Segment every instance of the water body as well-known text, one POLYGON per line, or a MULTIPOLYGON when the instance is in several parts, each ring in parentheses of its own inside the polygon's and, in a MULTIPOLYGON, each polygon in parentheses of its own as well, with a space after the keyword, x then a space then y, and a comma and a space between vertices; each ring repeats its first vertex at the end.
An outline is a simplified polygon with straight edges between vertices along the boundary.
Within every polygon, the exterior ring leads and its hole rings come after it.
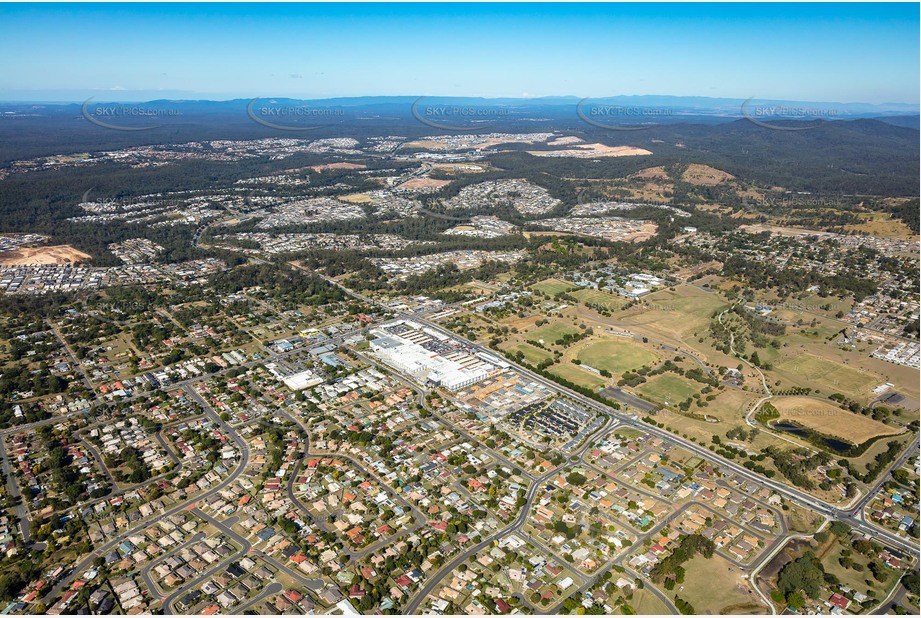
POLYGON ((770 428, 781 431, 795 435, 808 441, 817 441, 823 446, 839 454, 845 454, 849 451, 854 448, 854 444, 831 437, 818 434, 796 424, 787 422, 776 422, 770 425, 770 428))

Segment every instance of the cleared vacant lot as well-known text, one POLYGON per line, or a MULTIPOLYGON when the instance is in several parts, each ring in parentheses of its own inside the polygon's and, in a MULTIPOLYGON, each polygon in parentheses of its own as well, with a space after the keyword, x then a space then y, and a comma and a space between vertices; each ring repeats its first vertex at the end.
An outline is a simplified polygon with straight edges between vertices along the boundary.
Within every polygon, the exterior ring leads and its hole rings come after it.
POLYGON ((371 203, 373 200, 370 195, 363 193, 356 193, 337 197, 338 200, 350 203, 371 203))
POLYGON ((14 266, 19 265, 49 265, 74 263, 92 258, 87 254, 79 251, 68 245, 57 245, 53 246, 33 247, 23 247, 13 250, 0 253, 0 265, 14 266))
POLYGON ((846 568, 839 563, 843 551, 851 547, 842 544, 838 538, 834 537, 815 550, 820 558, 824 569, 838 578, 842 584, 865 593, 872 589, 880 600, 884 598, 893 585, 895 574, 891 569, 887 581, 882 583, 867 575, 869 571, 868 567, 870 559, 859 552, 851 551, 847 554, 855 564, 859 564, 863 567, 860 571, 853 569, 846 568))
POLYGON ((781 413, 780 420, 788 420, 821 433, 847 440, 855 445, 877 436, 895 434, 897 430, 869 417, 843 410, 830 403, 807 397, 785 397, 772 400, 772 404, 781 413))
POLYGON ((642 298, 642 304, 622 317, 622 322, 638 325, 651 332, 658 333, 666 337, 682 339, 691 334, 700 332, 706 329, 712 316, 729 305, 714 294, 707 293, 690 286, 677 286, 674 291, 664 290, 650 294, 642 298), (644 311, 644 305, 649 308, 644 311))
POLYGON ((314 171, 321 172, 328 170, 355 170, 364 169, 367 167, 362 164, 351 163, 347 162, 334 162, 336 163, 321 164, 309 167, 314 171))
POLYGON ((447 180, 442 180, 425 177, 421 178, 414 178, 400 185, 400 188, 405 189, 440 188, 451 183, 447 180))
POLYGON ((865 222, 855 225, 850 225, 844 226, 847 230, 874 236, 908 239, 918 238, 904 222, 895 219, 888 213, 861 213, 861 217, 865 222))
POLYGON ((646 349, 640 344, 626 338, 618 338, 591 342, 576 351, 575 357, 582 362, 598 370, 604 369, 616 373, 621 373, 633 370, 643 366, 651 366, 659 361, 657 355, 646 349))
POLYGON ((666 615, 670 614, 670 610, 661 599, 647 589, 637 589, 633 594, 633 598, 627 604, 635 611, 637 615, 666 615))
POLYGON ((651 151, 641 148, 630 146, 613 146, 597 143, 590 144, 578 144, 571 148, 566 149, 548 150, 528 151, 532 156, 545 157, 551 156, 558 157, 588 158, 605 157, 615 157, 628 156, 651 155, 651 151))
POLYGON ((553 354, 549 352, 528 344, 517 344, 507 348, 508 351, 514 354, 519 351, 523 354, 526 361, 533 365, 537 365, 544 360, 553 358, 553 354))
POLYGON ((698 164, 690 164, 682 175, 682 180, 691 184, 705 186, 714 186, 724 182, 734 180, 734 176, 726 172, 709 166, 698 164))

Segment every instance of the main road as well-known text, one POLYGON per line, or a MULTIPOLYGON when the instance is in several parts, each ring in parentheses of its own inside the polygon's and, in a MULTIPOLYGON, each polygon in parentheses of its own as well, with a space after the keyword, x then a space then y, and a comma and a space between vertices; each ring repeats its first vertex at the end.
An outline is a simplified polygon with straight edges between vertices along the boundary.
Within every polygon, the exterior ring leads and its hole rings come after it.
MULTIPOLYGON (((722 468, 750 481, 770 488, 785 498, 814 511, 826 518, 843 521, 864 535, 882 540, 917 558, 921 553, 917 544, 874 526, 868 524, 858 517, 860 507, 851 506, 842 508, 824 501, 805 492, 781 482, 766 478, 698 444, 665 430, 638 420, 635 416, 625 414, 595 400, 556 383, 512 361, 507 361, 521 373, 556 392, 562 392, 597 412, 617 416, 622 423, 676 444, 687 450, 712 461, 717 461, 722 468)), ((395 318, 415 321, 455 339, 457 335, 419 315, 396 313, 395 318)), ((382 307, 378 302, 355 292, 331 279, 326 280, 357 299, 377 307, 382 307)), ((465 341, 466 346, 494 356, 494 351, 473 342, 465 341)), ((918 452, 916 441, 900 459, 904 459, 918 452)), ((889 473, 888 469, 875 486, 879 488, 889 473)), ((873 492, 868 492, 866 501, 873 492)))

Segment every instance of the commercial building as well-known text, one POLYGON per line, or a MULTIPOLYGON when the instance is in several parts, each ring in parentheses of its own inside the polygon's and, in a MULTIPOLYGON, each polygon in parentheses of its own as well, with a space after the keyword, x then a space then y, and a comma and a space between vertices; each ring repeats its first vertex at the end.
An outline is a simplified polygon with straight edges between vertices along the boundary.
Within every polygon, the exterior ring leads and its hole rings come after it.
POLYGON ((371 332, 376 336, 370 343, 373 353, 390 366, 424 384, 428 383, 455 391, 486 379, 491 373, 499 369, 499 365, 490 361, 482 355, 472 353, 460 342, 412 321, 396 321, 371 332))

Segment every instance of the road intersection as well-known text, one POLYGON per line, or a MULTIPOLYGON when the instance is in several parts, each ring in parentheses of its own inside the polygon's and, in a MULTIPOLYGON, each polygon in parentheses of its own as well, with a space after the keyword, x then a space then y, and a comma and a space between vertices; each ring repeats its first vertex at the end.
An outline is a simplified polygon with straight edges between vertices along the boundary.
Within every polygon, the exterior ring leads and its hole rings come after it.
MULTIPOLYGON (((843 507, 828 503, 786 484, 768 479, 720 456, 707 448, 640 420, 634 415, 613 408, 562 386, 512 361, 516 370, 555 393, 561 393, 598 413, 606 421, 585 437, 573 460, 592 466, 583 459, 596 441, 617 426, 631 427, 660 438, 719 464, 722 470, 731 472, 741 478, 770 488, 785 498, 820 515, 825 521, 840 520, 866 536, 881 540, 917 558, 919 548, 908 540, 863 521, 863 509, 889 477, 890 473, 918 451, 913 443, 867 492, 843 507)), ((238 446, 240 458, 234 469, 216 485, 163 511, 157 518, 167 517, 185 510, 218 529, 238 546, 239 550, 204 574, 180 586, 162 600, 163 613, 171 613, 176 600, 198 582, 252 550, 250 542, 232 530, 233 518, 220 522, 199 510, 198 505, 235 481, 250 464, 249 446, 236 430, 224 421, 193 386, 215 374, 206 374, 170 385, 185 390, 191 400, 199 405, 209 419, 238 446)), ((571 459, 536 478, 526 473, 531 483, 525 493, 525 503, 513 521, 455 556, 429 577, 403 610, 414 614, 427 597, 453 569, 503 536, 520 530, 526 522, 539 491, 546 481, 574 463, 571 459)), ((77 577, 92 566, 95 559, 106 554, 127 538, 150 526, 153 520, 148 519, 107 540, 81 561, 42 598, 46 604, 55 598, 77 577)), ((291 505, 322 527, 297 498, 294 489, 298 468, 306 457, 334 456, 346 459, 359 469, 365 470, 365 465, 346 454, 311 452, 309 441, 309 431, 297 414, 279 407, 277 413, 299 427, 306 438, 303 453, 293 468, 286 489, 291 505)), ((756 575, 788 541, 801 535, 789 534, 784 524, 783 534, 761 553, 762 559, 750 574, 752 585, 767 607, 774 608, 756 584, 756 575)), ((393 376, 417 392, 419 404, 466 439, 477 443, 481 441, 458 428, 426 405, 424 385, 416 385, 402 376, 393 376)), ((12 432, 27 431, 66 419, 84 416, 94 409, 88 409, 0 431, 0 438, 12 432)), ((399 535, 411 534, 426 524, 425 516, 390 490, 372 471, 366 471, 387 489, 391 498, 401 502, 414 516, 414 524, 399 535)), ((20 492, 1 439, 0 460, 14 500, 20 492)), ((395 317, 413 320, 450 337, 455 335, 427 319, 424 313, 397 313, 395 317)), ((29 543, 29 512, 20 499, 16 507, 24 539, 29 543)), ((619 565, 626 552, 585 580, 579 591, 587 591, 608 568, 619 565)), ((307 580, 271 557, 260 553, 261 559, 298 580, 307 580)), ((294 350, 247 362, 244 366, 251 367, 298 352, 294 350)), ((140 573, 152 595, 161 590, 150 578, 150 564, 140 573)), ((381 304, 329 280, 353 297, 376 306, 381 304)), ((330 339, 331 343, 340 343, 344 338, 367 332, 371 326, 330 339)), ((264 590, 258 598, 247 600, 240 608, 248 608, 272 594, 264 590)), ((649 588, 674 612, 674 604, 655 587, 649 588)), ((349 556, 351 564, 375 549, 376 545, 349 556)), ((466 342, 472 349, 489 354, 494 352, 476 343, 466 342)), ((513 467, 513 463, 496 453, 496 460, 513 467)), ((770 392, 762 373, 762 381, 769 398, 770 392)), ((378 364, 356 352, 366 362, 378 364)), ((175 462, 175 453, 166 448, 175 462)), ((158 434, 161 445, 168 446, 158 434)), ((314 587, 319 580, 310 580, 314 587)))

